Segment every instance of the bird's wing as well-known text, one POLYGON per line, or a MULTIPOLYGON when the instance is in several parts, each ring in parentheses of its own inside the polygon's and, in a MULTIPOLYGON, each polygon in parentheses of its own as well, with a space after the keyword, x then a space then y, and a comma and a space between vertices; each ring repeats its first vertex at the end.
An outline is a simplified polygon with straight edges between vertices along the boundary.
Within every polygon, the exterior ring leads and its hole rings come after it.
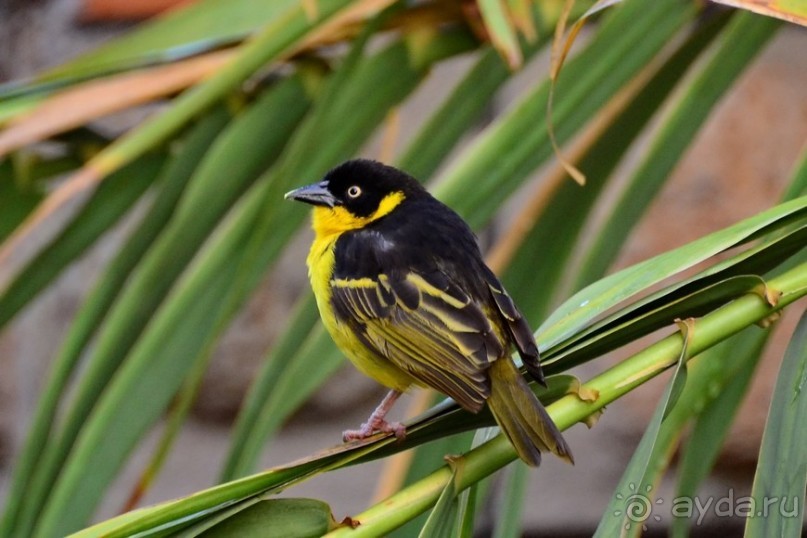
POLYGON ((395 276, 383 273, 368 277, 349 279, 336 277, 331 281, 332 301, 337 319, 351 327, 364 344, 418 380, 450 396, 467 409, 478 412, 489 394, 489 380, 486 372, 491 362, 504 355, 502 341, 480 303, 474 300, 458 286, 442 271, 436 269, 426 272, 408 272, 395 276))
POLYGON ((507 328, 527 370, 531 377, 545 386, 545 379, 540 364, 539 351, 532 331, 523 315, 518 309, 496 276, 486 267, 485 279, 498 310, 506 323, 507 328))

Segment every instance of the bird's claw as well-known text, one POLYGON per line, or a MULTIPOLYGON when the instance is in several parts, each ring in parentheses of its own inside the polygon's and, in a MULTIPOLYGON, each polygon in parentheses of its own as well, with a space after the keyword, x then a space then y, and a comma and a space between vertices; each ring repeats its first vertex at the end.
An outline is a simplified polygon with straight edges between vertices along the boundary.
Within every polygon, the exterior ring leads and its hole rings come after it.
POLYGON ((406 430, 404 425, 399 422, 388 422, 382 419, 363 423, 359 429, 353 430, 347 430, 343 432, 343 441, 347 442, 366 439, 377 432, 388 434, 392 433, 399 440, 403 440, 406 435, 406 430))

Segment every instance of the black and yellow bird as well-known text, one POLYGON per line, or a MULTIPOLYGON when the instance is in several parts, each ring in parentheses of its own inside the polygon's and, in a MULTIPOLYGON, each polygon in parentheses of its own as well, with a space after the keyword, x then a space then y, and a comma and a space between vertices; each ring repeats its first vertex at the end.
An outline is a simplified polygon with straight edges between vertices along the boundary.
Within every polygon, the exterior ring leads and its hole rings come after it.
POLYGON ((573 457, 563 437, 510 358, 511 347, 515 345, 531 378, 544 384, 537 346, 530 328, 493 272, 485 264, 471 229, 454 211, 431 196, 416 180, 398 169, 370 160, 349 160, 330 171, 321 182, 291 191, 285 197, 312 204, 315 238, 307 259, 311 283, 324 324, 338 346, 360 371, 392 389, 361 429, 344 432, 345 440, 363 439, 379 431, 404 436, 403 425, 386 422, 385 415, 402 392, 412 385, 429 386, 451 397, 463 408, 476 414, 487 403, 495 419, 523 461, 534 466, 539 464, 541 452, 549 451, 570 462, 573 457))

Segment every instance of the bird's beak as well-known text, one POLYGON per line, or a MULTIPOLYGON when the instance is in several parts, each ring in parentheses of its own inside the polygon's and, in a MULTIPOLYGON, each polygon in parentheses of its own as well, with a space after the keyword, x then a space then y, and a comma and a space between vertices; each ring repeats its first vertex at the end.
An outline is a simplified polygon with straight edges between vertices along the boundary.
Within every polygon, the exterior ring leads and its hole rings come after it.
POLYGON ((291 199, 319 206, 326 206, 332 208, 337 204, 337 200, 328 189, 326 181, 298 188, 285 194, 284 199, 291 199))

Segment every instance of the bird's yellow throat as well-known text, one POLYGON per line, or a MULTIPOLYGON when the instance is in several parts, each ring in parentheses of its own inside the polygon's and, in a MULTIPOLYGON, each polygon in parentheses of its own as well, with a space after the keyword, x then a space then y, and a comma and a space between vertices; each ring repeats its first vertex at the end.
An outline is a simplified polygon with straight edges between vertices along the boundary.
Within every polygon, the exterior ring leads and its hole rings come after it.
POLYGON ((344 232, 362 228, 368 224, 388 214, 398 206, 405 198, 404 193, 399 191, 386 195, 380 202, 378 207, 371 215, 364 217, 356 216, 342 206, 331 208, 318 206, 314 207, 312 226, 318 240, 331 236, 338 235, 344 232))

